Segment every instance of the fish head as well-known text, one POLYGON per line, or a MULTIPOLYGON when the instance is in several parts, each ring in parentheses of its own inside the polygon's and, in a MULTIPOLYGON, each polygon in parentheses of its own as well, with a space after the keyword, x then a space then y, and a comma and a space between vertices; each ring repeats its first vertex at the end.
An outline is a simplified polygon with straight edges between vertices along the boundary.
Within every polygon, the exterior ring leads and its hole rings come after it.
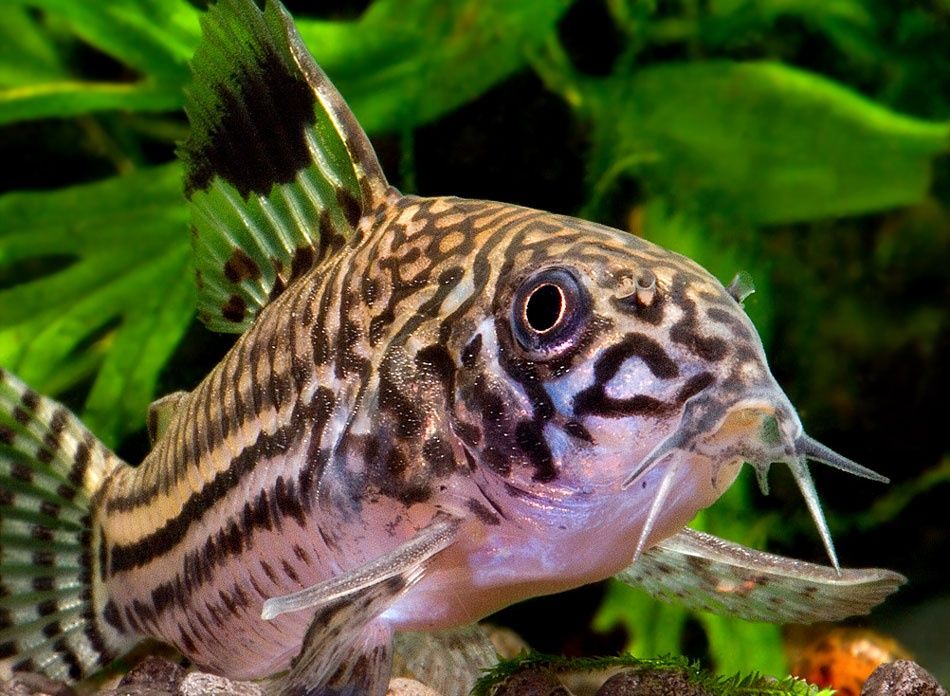
POLYGON ((810 456, 866 476, 866 470, 808 439, 792 404, 771 374, 759 335, 742 307, 743 289, 735 285, 727 287, 693 261, 626 233, 571 218, 551 216, 513 240, 497 273, 492 296, 486 299, 485 318, 464 337, 458 376, 455 421, 477 435, 466 438, 465 450, 489 480, 503 481, 505 494, 498 505, 511 507, 510 518, 533 516, 549 528, 590 535, 592 529, 630 557, 679 530, 701 509, 711 504, 731 485, 744 461, 753 465, 763 480, 771 462, 786 462, 802 485, 813 514, 821 515, 804 460, 810 456))

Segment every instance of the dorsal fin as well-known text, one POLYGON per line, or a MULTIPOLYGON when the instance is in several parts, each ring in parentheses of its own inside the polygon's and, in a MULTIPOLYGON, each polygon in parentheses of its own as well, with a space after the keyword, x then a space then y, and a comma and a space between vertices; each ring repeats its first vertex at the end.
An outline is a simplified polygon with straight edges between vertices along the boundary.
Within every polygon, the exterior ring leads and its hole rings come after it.
POLYGON ((370 142, 344 101, 305 48, 286 10, 275 0, 268 0, 263 12, 250 0, 220 0, 202 19, 203 36, 192 61, 193 82, 186 94, 186 108, 192 131, 178 149, 185 166, 184 190, 192 211, 193 250, 197 276, 199 317, 213 331, 240 332, 249 326, 258 312, 293 280, 352 237, 361 217, 384 202, 388 186, 370 142))

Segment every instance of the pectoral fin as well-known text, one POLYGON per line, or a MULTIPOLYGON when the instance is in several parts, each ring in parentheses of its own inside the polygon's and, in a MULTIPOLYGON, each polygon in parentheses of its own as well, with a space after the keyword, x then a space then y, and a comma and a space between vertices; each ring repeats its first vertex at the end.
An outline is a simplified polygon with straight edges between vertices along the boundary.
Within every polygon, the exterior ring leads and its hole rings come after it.
POLYGON ((263 607, 262 618, 270 619, 287 612, 315 609, 315 614, 300 651, 287 675, 271 685, 271 692, 283 696, 357 696, 386 694, 392 657, 392 636, 390 626, 378 617, 423 577, 428 562, 454 540, 461 520, 440 516, 415 537, 384 556, 358 567, 347 573, 293 594, 268 600, 263 607))
POLYGON ((621 582, 644 589, 657 597, 699 609, 755 621, 775 623, 808 623, 839 620, 851 616, 867 613, 905 582, 906 578, 896 573, 880 569, 835 569, 755 550, 691 529, 684 530, 645 552, 640 559, 616 576, 621 582))

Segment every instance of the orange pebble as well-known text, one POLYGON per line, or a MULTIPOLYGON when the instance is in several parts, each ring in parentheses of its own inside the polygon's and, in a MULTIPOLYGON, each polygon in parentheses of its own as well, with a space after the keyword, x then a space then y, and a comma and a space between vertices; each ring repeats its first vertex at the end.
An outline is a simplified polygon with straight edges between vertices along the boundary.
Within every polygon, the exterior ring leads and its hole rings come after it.
POLYGON ((864 683, 873 671, 882 664, 910 657, 907 651, 892 638, 868 629, 827 627, 806 636, 791 637, 789 647, 791 667, 791 674, 821 687, 831 687, 837 689, 837 696, 859 696, 864 683))

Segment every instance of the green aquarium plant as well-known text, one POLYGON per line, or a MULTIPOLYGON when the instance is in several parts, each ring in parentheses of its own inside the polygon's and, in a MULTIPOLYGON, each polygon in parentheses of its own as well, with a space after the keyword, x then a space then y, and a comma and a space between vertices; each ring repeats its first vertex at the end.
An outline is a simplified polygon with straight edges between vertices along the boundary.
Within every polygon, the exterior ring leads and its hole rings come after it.
MULTIPOLYGON (((938 3, 898 9, 886 2, 735 0, 656 2, 649 0, 530 0, 514 3, 497 0, 374 0, 361 13, 342 7, 351 18, 308 18, 306 7, 296 11, 302 36, 370 134, 393 145, 397 184, 411 192, 419 178, 419 136, 518 76, 530 75, 555 96, 584 140, 581 210, 563 210, 618 224, 697 260, 725 281, 740 269, 750 272, 757 289, 747 306, 766 341, 781 340, 792 356, 782 364, 808 390, 843 399, 833 387, 836 346, 862 354, 912 345, 934 352, 944 314, 932 292, 912 306, 880 303, 870 308, 841 289, 858 273, 912 272, 946 245, 945 182, 933 182, 950 142, 950 65, 936 28, 949 12, 938 3), (849 268, 849 244, 860 246, 860 217, 908 207, 917 213, 901 221, 911 253, 890 237, 877 245, 863 269, 849 268), (590 70, 583 53, 599 47, 601 34, 608 34, 613 51, 590 70), (822 49, 817 56, 802 47, 802 34, 822 49), (825 343, 822 357, 811 336, 825 343)), ((48 136, 65 161, 81 161, 75 169, 21 183, 31 163, 6 158, 6 190, 0 198, 0 363, 44 393, 66 395, 97 435, 113 447, 143 429, 145 408, 162 390, 189 387, 168 370, 195 320, 187 214, 172 146, 187 135, 181 111, 202 10, 186 0, 116 0, 106 3, 53 0, 13 0, 0 7, 0 133, 6 146, 35 132, 48 136)), ((699 623, 715 668, 724 674, 755 669, 777 674, 785 671, 779 628, 685 612, 613 583, 594 623, 601 630, 622 626, 635 655, 683 652, 687 624, 699 623)), ((756 509, 745 478, 697 526, 750 545, 800 536, 804 517, 781 526, 756 509)), ((831 523, 841 530, 875 528, 947 479, 945 460, 869 510, 831 523)), ((742 693, 739 682, 718 681, 724 693, 742 693)), ((826 402, 815 401, 812 410, 833 420, 826 402)))

